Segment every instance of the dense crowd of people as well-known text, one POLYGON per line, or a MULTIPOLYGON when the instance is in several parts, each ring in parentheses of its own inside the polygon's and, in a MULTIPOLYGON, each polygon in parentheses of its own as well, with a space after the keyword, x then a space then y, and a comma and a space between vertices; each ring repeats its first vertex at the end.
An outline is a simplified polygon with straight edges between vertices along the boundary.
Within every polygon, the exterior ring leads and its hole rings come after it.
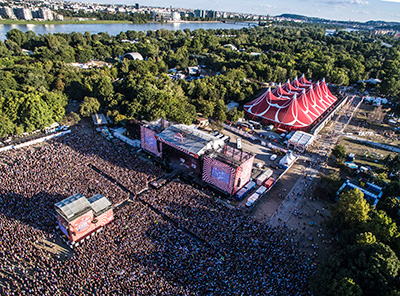
POLYGON ((76 247, 71 257, 64 258, 40 246, 40 242, 53 239, 60 235, 55 229, 56 224, 54 204, 75 193, 80 193, 89 197, 99 192, 116 204, 129 198, 127 193, 91 168, 91 164, 117 181, 134 193, 140 192, 151 181, 163 175, 162 169, 131 155, 124 145, 117 145, 104 140, 101 136, 76 129, 72 134, 45 144, 3 154, 0 174, 0 294, 9 295, 254 295, 310 295, 307 280, 316 267, 311 256, 298 250, 298 242, 286 228, 273 228, 254 220, 235 209, 228 208, 200 190, 179 180, 174 180, 159 189, 150 189, 124 205, 114 209, 115 220, 95 236, 76 247), (186 233, 137 199, 143 200, 176 222, 186 233), (187 234, 192 232, 199 240, 187 234))

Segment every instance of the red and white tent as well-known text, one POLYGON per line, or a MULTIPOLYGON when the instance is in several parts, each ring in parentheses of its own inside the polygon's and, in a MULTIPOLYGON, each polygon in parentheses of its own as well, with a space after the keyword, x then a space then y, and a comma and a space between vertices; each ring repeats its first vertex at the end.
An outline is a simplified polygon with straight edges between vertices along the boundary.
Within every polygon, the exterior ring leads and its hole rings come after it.
POLYGON ((263 122, 274 124, 276 127, 288 130, 306 130, 311 126, 329 109, 330 109, 337 100, 332 94, 326 84, 324 79, 314 84, 306 80, 303 75, 300 79, 295 78, 292 82, 288 81, 282 86, 280 85, 273 90, 269 89, 259 97, 252 101, 244 105, 244 109, 248 116, 253 119, 258 117, 262 118, 263 122))

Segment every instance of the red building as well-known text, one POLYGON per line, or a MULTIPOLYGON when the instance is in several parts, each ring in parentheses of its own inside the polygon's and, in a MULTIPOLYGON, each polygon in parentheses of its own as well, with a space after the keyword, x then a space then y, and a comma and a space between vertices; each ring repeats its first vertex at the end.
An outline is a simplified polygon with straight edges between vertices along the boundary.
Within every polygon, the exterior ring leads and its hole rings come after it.
POLYGON ((286 130, 300 130, 307 131, 324 117, 333 107, 337 101, 336 97, 332 95, 324 79, 315 83, 308 82, 303 75, 300 79, 296 79, 291 82, 288 82, 282 86, 280 85, 273 90, 269 89, 259 97, 252 101, 244 105, 244 109, 248 117, 252 119, 260 118, 265 124, 274 124, 275 127, 286 130))
POLYGON ((231 146, 225 146, 222 152, 217 152, 204 157, 202 179, 206 182, 216 187, 220 190, 230 195, 234 195, 238 191, 250 180, 254 159, 254 155, 250 153, 237 149, 231 146))
POLYGON ((113 210, 111 202, 102 195, 98 194, 88 199, 84 196, 80 194, 76 194, 55 204, 57 215, 58 224, 60 229, 68 238, 71 242, 75 243, 80 241, 95 231, 109 223, 113 220, 113 210))

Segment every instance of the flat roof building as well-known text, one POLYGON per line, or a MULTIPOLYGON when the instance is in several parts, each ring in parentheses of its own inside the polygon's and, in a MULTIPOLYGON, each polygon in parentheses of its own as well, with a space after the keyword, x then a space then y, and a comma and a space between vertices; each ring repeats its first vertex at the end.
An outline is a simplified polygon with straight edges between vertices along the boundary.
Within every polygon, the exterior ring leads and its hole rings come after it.
POLYGON ((87 236, 101 228, 113 220, 113 208, 111 202, 105 197, 99 194, 95 195, 89 199, 80 194, 75 194, 55 204, 55 209, 57 213, 58 226, 63 233, 67 236, 68 240, 74 244, 86 238, 87 236))
POLYGON ((313 142, 315 138, 313 135, 302 131, 296 131, 293 135, 288 141, 287 148, 291 150, 295 150, 300 152, 304 152, 313 142))
POLYGON ((357 185, 350 182, 352 181, 348 180, 344 182, 337 192, 337 197, 343 191, 356 189, 356 188, 363 192, 364 196, 365 199, 374 206, 376 206, 383 194, 383 188, 372 183, 367 182, 364 186, 357 185))

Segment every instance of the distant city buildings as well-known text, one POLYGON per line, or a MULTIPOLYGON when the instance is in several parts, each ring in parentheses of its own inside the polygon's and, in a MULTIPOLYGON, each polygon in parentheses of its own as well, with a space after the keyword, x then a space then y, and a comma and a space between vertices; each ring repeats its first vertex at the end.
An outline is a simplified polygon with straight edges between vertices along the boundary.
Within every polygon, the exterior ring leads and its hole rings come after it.
POLYGON ((54 12, 50 8, 46 7, 40 7, 40 8, 27 5, 25 6, 27 7, 15 6, 9 2, 10 6, 6 6, 0 7, 0 17, 8 19, 31 20, 33 19, 38 20, 49 21, 56 20, 63 20, 63 16, 54 12))
POLYGON ((243 19, 256 21, 261 20, 267 20, 268 16, 257 15, 242 13, 221 12, 212 10, 188 9, 168 7, 152 7, 142 6, 138 3, 133 5, 78 2, 54 0, 49 0, 39 3, 33 0, 7 0, 3 2, 4 6, 0 7, 0 18, 27 20, 63 20, 63 16, 57 13, 58 10, 67 10, 75 12, 91 13, 104 12, 111 14, 119 13, 132 14, 142 13, 152 15, 153 19, 156 20, 179 22, 183 18, 203 18, 216 19, 220 18, 227 19, 243 19))
MULTIPOLYGON (((284 14, 279 16, 259 15, 246 13, 228 12, 199 9, 188 9, 171 7, 157 7, 143 6, 138 3, 132 5, 120 4, 111 4, 88 2, 79 2, 56 0, 45 0, 41 2, 34 0, 2 0, 2 5, 0 8, 0 18, 28 20, 64 20, 63 15, 59 11, 71 11, 76 13, 80 12, 88 14, 92 13, 123 14, 144 14, 152 16, 154 21, 180 22, 183 19, 206 19, 241 20, 259 22, 259 26, 266 26, 268 21, 283 22, 288 21, 292 22, 326 24, 341 26, 346 26, 349 31, 362 29, 370 30, 376 35, 392 35, 396 38, 400 38, 400 32, 390 28, 391 26, 387 27, 385 22, 363 23, 339 21, 325 19, 298 15, 284 14), (374 29, 376 28, 386 28, 384 29, 374 29)), ((336 32, 326 30, 326 35, 335 36, 336 32)))
POLYGON ((18 19, 25 20, 30 20, 34 17, 32 17, 32 13, 30 9, 21 7, 18 7, 13 9, 15 15, 18 19))

